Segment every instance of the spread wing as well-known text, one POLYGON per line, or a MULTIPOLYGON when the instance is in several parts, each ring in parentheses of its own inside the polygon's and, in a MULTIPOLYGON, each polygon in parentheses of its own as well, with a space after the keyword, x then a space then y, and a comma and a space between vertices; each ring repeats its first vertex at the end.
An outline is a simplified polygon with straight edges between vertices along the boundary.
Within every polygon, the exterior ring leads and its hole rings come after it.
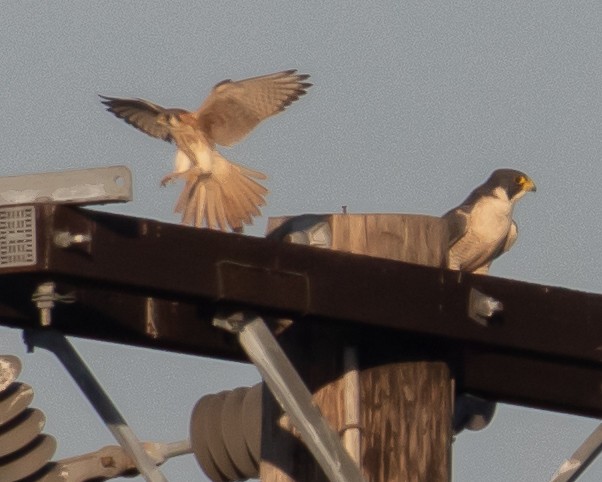
POLYGON ((175 113, 186 113, 186 111, 181 109, 166 109, 149 101, 142 99, 133 99, 106 97, 101 95, 102 102, 107 108, 107 110, 148 135, 170 142, 173 140, 168 125, 164 122, 159 122, 159 119, 166 121, 168 116, 175 113))
POLYGON ((303 95, 312 84, 304 82, 310 76, 305 74, 297 74, 295 69, 237 81, 226 80, 217 84, 199 109, 196 114, 200 128, 210 140, 217 144, 229 146, 239 141, 249 134, 261 121, 282 111, 289 105, 303 95))

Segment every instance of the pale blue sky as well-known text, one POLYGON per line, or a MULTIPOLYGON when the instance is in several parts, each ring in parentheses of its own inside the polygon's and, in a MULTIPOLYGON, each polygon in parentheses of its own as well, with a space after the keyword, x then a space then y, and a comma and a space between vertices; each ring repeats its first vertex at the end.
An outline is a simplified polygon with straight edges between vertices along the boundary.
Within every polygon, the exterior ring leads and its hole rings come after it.
MULTIPOLYGON (((268 216, 339 211, 343 203, 352 212, 395 212, 439 215, 460 202, 497 167, 514 167, 525 171, 537 182, 538 192, 521 200, 515 215, 520 228, 518 244, 492 266, 493 275, 602 293, 602 232, 600 218, 602 166, 602 4, 598 1, 424 1, 342 2, 218 1, 147 2, 49 1, 4 2, 0 19, 0 141, 1 175, 124 164, 134 172, 135 199, 130 204, 102 209, 169 222, 179 221, 172 211, 180 186, 158 189, 159 181, 171 168, 173 146, 143 135, 105 112, 96 94, 144 97, 166 106, 196 108, 214 84, 226 78, 237 79, 293 68, 312 75, 313 89, 286 113, 261 125, 244 143, 222 152, 231 159, 268 174, 268 205, 249 233, 262 236, 268 216)), ((258 374, 247 365, 75 340, 76 345, 142 439, 176 440, 186 437, 189 411, 202 394, 257 382, 258 374)), ((460 434, 454 445, 454 481, 545 481, 597 424, 595 420, 504 405, 486 431, 460 434)), ((0 352, 21 355, 25 368, 21 378, 34 386, 36 405, 48 415, 46 431, 59 438, 58 458, 98 449, 114 442, 57 362, 45 352, 25 356, 18 332, 0 328, 0 352)), ((164 469, 171 481, 204 480, 191 456, 169 462, 164 469)), ((595 464, 581 480, 600 481, 602 463, 595 464)))

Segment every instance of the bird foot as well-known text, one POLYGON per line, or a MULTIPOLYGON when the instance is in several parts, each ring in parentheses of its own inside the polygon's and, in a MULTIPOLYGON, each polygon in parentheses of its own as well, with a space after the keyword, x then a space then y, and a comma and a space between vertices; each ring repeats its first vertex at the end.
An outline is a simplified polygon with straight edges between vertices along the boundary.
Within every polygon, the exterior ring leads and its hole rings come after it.
POLYGON ((171 173, 162 178, 162 179, 160 183, 161 187, 164 187, 172 183, 179 177, 180 177, 181 173, 171 173))

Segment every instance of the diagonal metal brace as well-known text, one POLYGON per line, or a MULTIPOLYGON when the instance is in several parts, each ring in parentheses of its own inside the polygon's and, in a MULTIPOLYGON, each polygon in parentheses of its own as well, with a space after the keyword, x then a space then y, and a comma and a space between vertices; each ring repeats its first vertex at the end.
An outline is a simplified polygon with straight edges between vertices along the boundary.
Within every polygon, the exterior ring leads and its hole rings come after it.
POLYGON ((594 460, 602 451, 602 424, 600 424, 578 448, 569 459, 565 460, 550 479, 550 482, 574 482, 594 460))
POLYGON ((141 443, 104 390, 73 346, 62 333, 51 329, 30 329, 24 331, 24 341, 30 350, 34 347, 43 348, 53 353, 59 360, 72 377, 125 452, 132 460, 140 473, 148 482, 168 482, 164 476, 146 452, 141 443))
POLYGON ((331 482, 360 482, 364 480, 357 465, 353 461, 348 452, 344 449, 338 436, 328 425, 317 408, 313 403, 310 392, 307 388, 262 318, 258 316, 239 313, 229 317, 215 317, 214 325, 236 334, 243 349, 258 369, 273 395, 299 432, 303 441, 331 482))

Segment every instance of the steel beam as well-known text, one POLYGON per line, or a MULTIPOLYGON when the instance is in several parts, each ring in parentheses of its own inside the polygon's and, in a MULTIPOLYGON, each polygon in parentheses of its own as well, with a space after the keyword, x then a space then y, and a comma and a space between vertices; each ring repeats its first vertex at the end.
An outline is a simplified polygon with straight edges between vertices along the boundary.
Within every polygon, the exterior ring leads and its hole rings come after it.
POLYGON ((372 341, 376 333, 388 330, 378 343, 387 345, 412 336, 424 347, 432 347, 433 356, 452 356, 460 388, 501 400, 585 415, 602 416, 602 401, 597 389, 602 385, 602 295, 485 276, 468 274, 238 235, 198 229, 59 205, 34 205, 30 211, 36 227, 29 246, 35 251, 27 264, 0 265, 0 324, 16 327, 36 326, 39 317, 31 298, 40 282, 54 281, 58 293, 75 293, 76 303, 53 307, 53 326, 66 333, 92 338, 239 360, 246 358, 233 337, 229 339, 210 325, 215 311, 253 310, 263 316, 293 318, 297 323, 317 322, 357 329, 363 339, 372 341), (65 244, 66 232, 74 242, 65 244))

